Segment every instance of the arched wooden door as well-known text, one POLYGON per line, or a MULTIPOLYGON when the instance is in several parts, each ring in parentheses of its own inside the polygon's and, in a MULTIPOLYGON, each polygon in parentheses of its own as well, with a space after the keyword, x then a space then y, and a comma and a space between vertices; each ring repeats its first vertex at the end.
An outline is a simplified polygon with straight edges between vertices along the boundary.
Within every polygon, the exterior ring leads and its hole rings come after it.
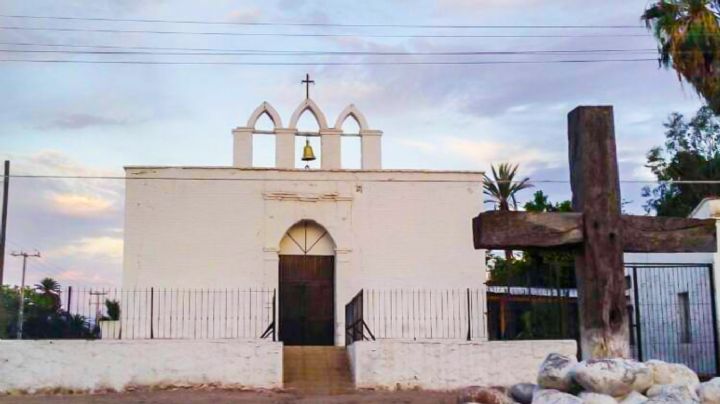
POLYGON ((334 268, 334 255, 327 255, 334 251, 334 244, 325 230, 313 222, 303 220, 288 231, 281 243, 279 262, 279 330, 280 340, 287 345, 334 345, 334 287, 335 283, 334 268))

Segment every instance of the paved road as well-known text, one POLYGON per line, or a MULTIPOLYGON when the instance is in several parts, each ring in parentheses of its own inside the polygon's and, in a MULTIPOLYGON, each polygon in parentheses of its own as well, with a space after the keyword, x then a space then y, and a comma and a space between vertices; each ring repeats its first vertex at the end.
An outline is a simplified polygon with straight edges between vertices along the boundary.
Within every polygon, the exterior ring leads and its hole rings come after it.
POLYGON ((324 404, 347 403, 384 403, 457 404, 457 394, 451 393, 421 391, 377 392, 366 391, 340 395, 305 395, 288 392, 221 390, 167 390, 165 391, 139 391, 124 393, 115 393, 84 395, 38 395, 16 396, 0 396, 0 403, 37 404, 112 404, 116 403, 173 404, 177 403, 190 404, 250 403, 311 403, 324 404))

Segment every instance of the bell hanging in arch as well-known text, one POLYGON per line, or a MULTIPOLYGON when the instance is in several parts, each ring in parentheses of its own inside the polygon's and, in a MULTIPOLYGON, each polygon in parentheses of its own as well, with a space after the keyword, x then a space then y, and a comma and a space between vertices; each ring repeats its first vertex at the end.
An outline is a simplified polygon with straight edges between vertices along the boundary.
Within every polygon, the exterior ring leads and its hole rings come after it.
POLYGON ((307 162, 316 160, 313 149, 309 142, 309 139, 306 139, 306 145, 304 146, 302 160, 307 162))

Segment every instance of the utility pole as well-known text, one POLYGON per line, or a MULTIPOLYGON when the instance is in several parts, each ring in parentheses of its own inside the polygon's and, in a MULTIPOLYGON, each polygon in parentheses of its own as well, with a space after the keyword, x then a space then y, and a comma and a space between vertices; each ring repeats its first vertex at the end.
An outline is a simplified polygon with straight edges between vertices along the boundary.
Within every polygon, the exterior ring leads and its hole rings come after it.
POLYGON ((3 283, 4 277, 4 269, 6 237, 8 201, 10 174, 10 161, 6 160, 4 163, 4 181, 3 190, 2 215, 0 221, 0 287, 3 283))
POLYGON ((22 339, 23 332, 24 302, 24 289, 25 285, 26 265, 28 258, 37 257, 41 256, 38 251, 32 254, 22 251, 18 252, 14 252, 10 255, 17 257, 23 257, 23 262, 21 283, 19 299, 18 323, 17 326, 17 339, 22 339))
POLYGON ((101 316, 101 303, 100 298, 103 296, 107 295, 107 292, 95 292, 91 291, 89 292, 90 298, 90 305, 94 304, 96 309, 95 318, 95 323, 98 324, 98 322, 101 316), (95 296, 96 300, 93 304, 92 300, 92 296, 95 296))

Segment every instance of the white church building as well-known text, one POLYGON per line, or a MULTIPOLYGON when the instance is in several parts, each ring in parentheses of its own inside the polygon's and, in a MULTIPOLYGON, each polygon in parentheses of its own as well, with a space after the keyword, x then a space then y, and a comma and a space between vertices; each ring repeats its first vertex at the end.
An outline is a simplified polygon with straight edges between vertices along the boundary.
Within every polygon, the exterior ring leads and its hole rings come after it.
POLYGON ((365 117, 353 104, 342 110, 330 127, 325 114, 310 97, 300 103, 287 121, 266 101, 251 113, 246 125, 232 129, 234 159, 232 166, 202 167, 126 166, 125 236, 123 290, 153 288, 222 290, 236 288, 277 291, 277 326, 280 340, 289 345, 345 345, 345 305, 362 289, 448 290, 472 288, 483 292, 486 272, 484 252, 473 249, 471 219, 482 211, 482 172, 382 169, 382 132, 371 128, 365 117), (305 142, 306 137, 321 138, 320 169, 296 169, 296 142, 305 142), (275 168, 253 168, 253 136, 275 136, 275 168), (341 137, 360 136, 362 169, 341 169, 341 137), (300 132, 297 127, 302 115, 311 113, 320 128, 315 133, 300 132), (256 130, 256 123, 265 114, 273 122, 274 130, 256 130), (360 133, 346 133, 341 129, 347 119, 356 120, 360 133))

